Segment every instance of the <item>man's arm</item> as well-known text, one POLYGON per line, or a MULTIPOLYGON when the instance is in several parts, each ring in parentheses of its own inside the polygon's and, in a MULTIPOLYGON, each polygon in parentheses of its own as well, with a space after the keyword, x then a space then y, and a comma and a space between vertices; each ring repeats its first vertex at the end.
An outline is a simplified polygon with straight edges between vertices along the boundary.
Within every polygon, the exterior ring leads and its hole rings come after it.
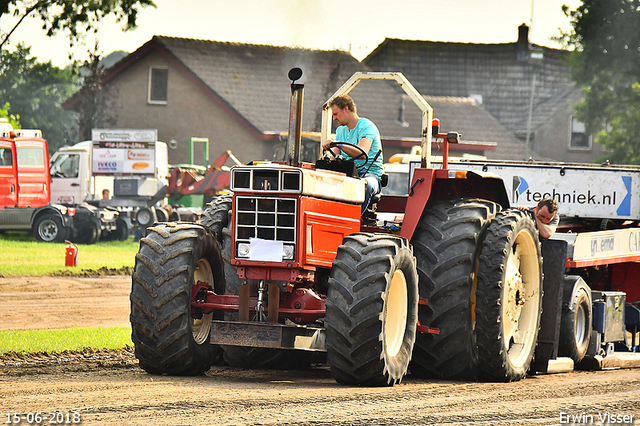
MULTIPOLYGON (((351 157, 354 158, 361 156, 362 152, 356 148, 353 147, 348 144, 344 144, 341 150, 351 157)), ((367 138, 361 138, 358 143, 358 145, 364 152, 368 154, 372 141, 367 138)))
POLYGON ((547 239, 551 237, 555 232, 557 227, 557 223, 553 225, 553 221, 548 224, 546 224, 541 221, 536 217, 536 225, 539 233, 542 238, 547 239))

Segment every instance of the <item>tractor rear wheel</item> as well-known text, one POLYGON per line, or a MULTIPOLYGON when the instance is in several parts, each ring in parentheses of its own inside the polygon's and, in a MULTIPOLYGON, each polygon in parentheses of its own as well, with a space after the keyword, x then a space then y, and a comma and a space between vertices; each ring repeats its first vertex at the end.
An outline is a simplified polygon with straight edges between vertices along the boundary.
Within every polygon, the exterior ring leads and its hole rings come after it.
POLYGON ((327 361, 331 369, 332 377, 340 383, 352 385, 387 386, 399 383, 407 372, 416 335, 418 302, 418 278, 413 251, 405 239, 388 235, 370 234, 355 234, 345 238, 337 253, 330 275, 326 304, 326 333, 327 361))
POLYGON ((535 224, 526 212, 518 210, 506 210, 499 213, 489 226, 484 239, 477 275, 476 308, 476 335, 480 364, 481 377, 488 380, 509 382, 522 379, 526 376, 534 355, 540 325, 542 296, 542 266, 541 249, 535 224))
POLYGON ((410 368, 413 375, 424 378, 465 379, 475 379, 477 375, 477 353, 474 332, 474 283, 480 247, 485 229, 500 209, 499 205, 489 201, 474 199, 449 199, 438 201, 428 206, 422 216, 411 241, 417 258, 420 298, 427 300, 427 305, 419 305, 419 319, 421 325, 437 328, 440 334, 418 333, 410 368))
POLYGON ((213 313, 204 314, 191 308, 192 286, 199 281, 209 284, 216 293, 222 293, 224 286, 224 277, 221 272, 223 268, 219 244, 207 229, 199 225, 166 223, 149 228, 147 236, 140 240, 140 249, 136 256, 136 263, 132 278, 131 307, 132 340, 135 346, 135 354, 142 368, 151 374, 188 375, 198 375, 204 373, 220 355, 221 347, 208 343, 213 313))
POLYGON ((564 282, 563 312, 561 322, 559 342, 558 355, 572 358, 577 365, 585 356, 589 346, 592 326, 592 311, 591 290, 581 277, 577 276, 566 276, 564 282))

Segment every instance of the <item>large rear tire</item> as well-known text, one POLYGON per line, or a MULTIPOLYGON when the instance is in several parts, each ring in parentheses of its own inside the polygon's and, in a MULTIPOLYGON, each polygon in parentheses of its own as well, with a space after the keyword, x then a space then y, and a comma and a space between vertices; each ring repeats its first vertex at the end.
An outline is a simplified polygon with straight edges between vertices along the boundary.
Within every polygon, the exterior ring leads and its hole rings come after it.
POLYGON ((345 238, 337 253, 330 275, 325 317, 327 356, 327 361, 331 369, 332 377, 340 383, 352 385, 387 386, 399 383, 407 372, 416 335, 418 300, 418 279, 413 251, 404 239, 387 235, 365 234, 355 234, 345 238))
POLYGON ((559 343, 558 355, 572 358, 577 365, 584 357, 588 349, 591 335, 592 321, 592 309, 591 290, 581 277, 577 276, 566 276, 564 282, 563 310, 561 323, 559 343))
POLYGON ((149 228, 147 236, 141 239, 132 280, 131 307, 132 340, 135 346, 135 354, 142 368, 151 374, 198 375, 204 373, 220 355, 221 347, 208 343, 213 313, 203 314, 191 309, 192 285, 200 281, 208 283, 217 294, 224 289, 224 277, 221 272, 223 267, 219 244, 207 229, 199 225, 166 223, 149 228))
POLYGON ((412 243, 418 264, 420 299, 427 299, 427 305, 419 305, 419 319, 421 325, 437 328, 440 334, 418 333, 410 367, 413 375, 424 378, 465 379, 476 379, 478 358, 474 333, 474 281, 482 237, 487 226, 500 210, 500 206, 490 201, 471 199, 449 199, 436 201, 426 209, 413 236, 412 243))
POLYGON ((542 266, 541 249, 535 224, 527 213, 519 210, 507 210, 499 213, 489 226, 483 242, 477 277, 476 306, 476 334, 482 378, 493 381, 516 381, 525 377, 533 360, 540 324, 542 300, 542 266))

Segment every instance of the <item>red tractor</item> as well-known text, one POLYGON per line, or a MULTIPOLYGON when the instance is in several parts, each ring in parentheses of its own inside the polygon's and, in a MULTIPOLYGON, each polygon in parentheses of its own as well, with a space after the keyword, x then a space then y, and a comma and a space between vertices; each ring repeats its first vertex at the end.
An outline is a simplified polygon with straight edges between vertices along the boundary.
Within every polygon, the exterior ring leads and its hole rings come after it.
MULTIPOLYGON (((375 201, 378 213, 391 212, 404 217, 403 223, 363 225, 360 218, 366 184, 356 176, 354 163, 330 158, 312 164, 299 162, 303 87, 295 82, 302 74, 298 68, 291 71, 291 116, 286 162, 265 162, 233 167, 231 171, 231 195, 212 200, 199 223, 160 223, 149 229, 137 255, 131 294, 132 337, 141 367, 152 374, 199 375, 222 357, 230 366, 289 368, 307 367, 315 354, 325 354, 332 376, 342 384, 381 386, 398 384, 409 370, 417 377, 475 379, 509 381, 524 378, 532 362, 540 321, 542 293, 541 251, 535 224, 525 212, 511 210, 502 179, 481 172, 448 171, 445 158, 443 169, 431 169, 429 161, 432 136, 444 138, 445 145, 458 139, 457 133, 441 134, 432 124, 432 108, 400 73, 356 73, 333 96, 349 92, 361 79, 395 80, 422 111, 422 166, 414 171, 408 196, 383 196, 375 201)), ((327 103, 323 108, 322 141, 328 137, 332 119, 327 103)))

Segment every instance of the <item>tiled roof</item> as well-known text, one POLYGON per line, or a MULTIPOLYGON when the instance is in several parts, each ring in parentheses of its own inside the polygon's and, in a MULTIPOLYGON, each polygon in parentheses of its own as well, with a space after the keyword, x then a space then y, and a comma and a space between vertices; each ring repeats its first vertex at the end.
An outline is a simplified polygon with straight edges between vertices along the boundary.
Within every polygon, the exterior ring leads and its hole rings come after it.
MULTIPOLYGON (((304 74, 300 82, 305 83, 303 131, 320 131, 321 105, 356 71, 371 71, 346 52, 298 49, 294 48, 161 37, 154 37, 198 77, 249 121, 263 132, 280 132, 288 129, 289 81, 286 76, 289 69, 295 66, 302 67, 304 74)), ((405 101, 405 125, 398 119, 403 92, 393 83, 374 81, 362 81, 351 93, 358 107, 359 114, 373 120, 379 128, 383 137, 388 139, 419 138, 421 134, 420 110, 409 101, 405 101)), ((434 115, 441 118, 444 125, 457 125, 467 142, 497 142, 499 146, 494 155, 506 158, 518 141, 486 112, 469 99, 434 98, 428 98, 434 109, 434 115)))
POLYGON ((535 45, 529 46, 525 37, 524 49, 522 42, 499 44, 454 43, 413 40, 385 39, 363 62, 376 71, 395 71, 402 72, 420 92, 432 95, 465 97, 477 94, 482 95, 482 106, 495 117, 511 132, 519 131, 528 116, 533 72, 536 71, 535 100, 533 104, 537 105, 565 91, 568 86, 572 86, 569 67, 567 63, 569 52, 535 45), (539 66, 522 59, 523 52, 527 56, 530 48, 540 49, 545 57, 539 66))

